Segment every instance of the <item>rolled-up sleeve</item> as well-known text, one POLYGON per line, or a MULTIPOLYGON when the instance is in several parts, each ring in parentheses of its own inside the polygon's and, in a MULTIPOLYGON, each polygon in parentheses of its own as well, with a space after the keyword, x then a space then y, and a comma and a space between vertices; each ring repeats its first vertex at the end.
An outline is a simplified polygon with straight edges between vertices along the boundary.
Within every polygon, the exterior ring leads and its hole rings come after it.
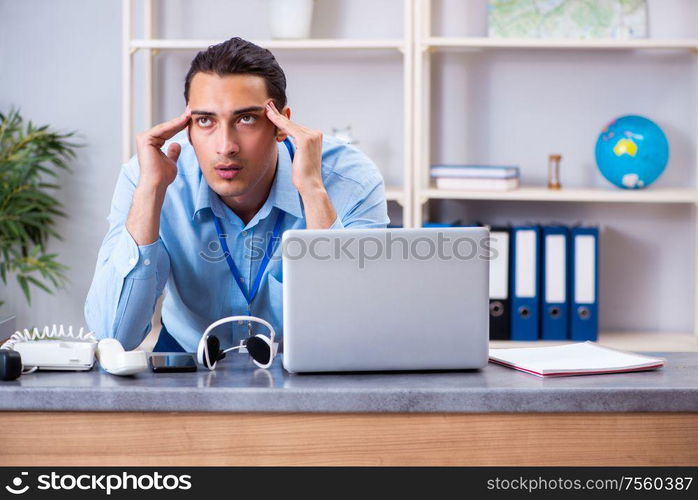
POLYGON ((373 176, 371 181, 359 187, 349 201, 346 211, 337 217, 329 229, 356 228, 385 228, 390 222, 387 212, 387 204, 383 179, 379 176, 373 176))
POLYGON ((150 330, 152 317, 156 303, 166 284, 170 268, 169 256, 161 238, 149 245, 138 246, 125 227, 126 220, 130 209, 137 178, 138 165, 135 157, 122 167, 115 190, 108 219, 109 228, 99 251, 93 279, 85 304, 85 317, 88 327, 100 338, 117 338, 128 351, 138 346, 150 330))

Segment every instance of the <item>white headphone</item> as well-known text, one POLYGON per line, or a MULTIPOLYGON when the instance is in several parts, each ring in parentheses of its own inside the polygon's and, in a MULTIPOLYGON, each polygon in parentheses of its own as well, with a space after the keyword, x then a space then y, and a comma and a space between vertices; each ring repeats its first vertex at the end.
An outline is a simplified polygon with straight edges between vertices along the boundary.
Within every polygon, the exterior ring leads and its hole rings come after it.
POLYGON ((197 362, 210 370, 214 370, 218 361, 224 358, 226 354, 231 351, 246 347, 254 363, 259 367, 265 369, 269 368, 273 361, 275 355, 274 348, 274 343, 275 331, 271 324, 264 319, 253 316, 241 315, 243 316, 231 316, 220 319, 214 322, 207 327, 199 343, 197 350, 197 362), (234 321, 250 321, 259 323, 267 327, 270 332, 270 337, 260 334, 248 337, 242 345, 235 346, 224 350, 220 350, 220 340, 214 335, 210 335, 210 331, 223 324, 234 321))

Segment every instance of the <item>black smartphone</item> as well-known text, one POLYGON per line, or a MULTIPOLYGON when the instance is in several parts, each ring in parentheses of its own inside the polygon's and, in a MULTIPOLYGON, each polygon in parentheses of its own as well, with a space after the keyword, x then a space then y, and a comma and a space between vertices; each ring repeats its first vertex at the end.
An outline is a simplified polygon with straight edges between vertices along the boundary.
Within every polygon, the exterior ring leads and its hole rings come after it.
POLYGON ((197 365, 193 354, 185 353, 175 353, 163 354, 153 353, 149 359, 150 366, 152 371, 157 373, 172 372, 193 372, 197 370, 197 365))

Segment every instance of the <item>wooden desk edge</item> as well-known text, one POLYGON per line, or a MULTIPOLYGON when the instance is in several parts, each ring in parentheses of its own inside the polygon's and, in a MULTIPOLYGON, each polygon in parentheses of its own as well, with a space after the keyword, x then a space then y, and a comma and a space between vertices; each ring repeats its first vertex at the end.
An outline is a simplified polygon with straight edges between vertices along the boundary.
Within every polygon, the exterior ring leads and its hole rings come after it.
POLYGON ((249 465, 287 465, 494 466, 698 466, 698 413, 493 413, 481 414, 277 413, 167 413, 142 412, 0 412, 0 466, 113 465, 120 466, 249 465))

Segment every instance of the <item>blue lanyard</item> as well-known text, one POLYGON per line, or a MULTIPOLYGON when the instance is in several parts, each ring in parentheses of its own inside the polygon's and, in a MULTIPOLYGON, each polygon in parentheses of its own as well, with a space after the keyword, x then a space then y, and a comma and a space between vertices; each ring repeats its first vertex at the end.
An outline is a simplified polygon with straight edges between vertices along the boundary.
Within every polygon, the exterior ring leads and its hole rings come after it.
POLYGON ((241 275, 233 259, 223 234, 219 219, 214 216, 214 222, 220 243, 226 257, 227 262, 235 281, 240 289, 248 304, 248 316, 250 311, 250 304, 254 299, 258 290, 262 277, 274 250, 274 245, 279 237, 279 233, 283 222, 284 212, 279 211, 277 215, 272 235, 268 243, 267 248, 252 286, 248 293, 241 281, 241 275))
MULTIPOLYGON (((219 218, 214 215, 213 220, 220 243, 226 257, 226 260, 232 274, 235 282, 241 291, 248 305, 247 310, 248 316, 251 316, 251 304, 255 297, 259 288, 263 275, 273 253, 275 244, 279 237, 284 217, 284 212, 279 210, 277 214, 272 234, 267 246, 265 253, 252 286, 248 292, 243 285, 241 279, 241 275, 233 259, 222 230, 219 218)), ((294 152, 288 138, 283 141, 289 152, 292 162, 294 157, 294 152)), ((248 321, 248 330, 251 330, 251 323, 248 321)), ((279 175, 277 170, 276 175, 279 175)))

